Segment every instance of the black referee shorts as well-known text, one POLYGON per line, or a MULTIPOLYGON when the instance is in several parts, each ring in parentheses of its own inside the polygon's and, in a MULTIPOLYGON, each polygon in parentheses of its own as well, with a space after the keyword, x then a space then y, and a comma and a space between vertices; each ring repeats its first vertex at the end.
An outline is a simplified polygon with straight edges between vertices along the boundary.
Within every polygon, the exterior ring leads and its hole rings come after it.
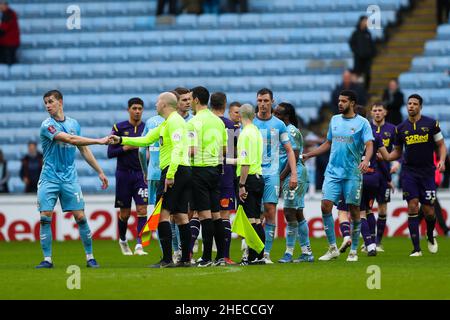
POLYGON ((211 212, 220 212, 220 178, 222 169, 220 165, 215 167, 192 167, 192 210, 199 211, 211 210, 211 212))
MULTIPOLYGON (((192 173, 190 167, 180 165, 177 169, 174 179, 174 183, 172 187, 168 188, 164 196, 162 204, 162 208, 168 210, 171 214, 182 213, 188 213, 188 208, 191 197, 192 189, 191 190, 192 178, 192 173)), ((160 182, 157 191, 156 203, 157 203, 163 194, 164 190, 166 175, 168 170, 167 166, 161 173, 160 182)))
MULTIPOLYGON (((261 213, 263 193, 264 193, 264 186, 265 184, 262 175, 248 175, 246 182, 246 190, 248 194, 244 203, 239 198, 239 186, 237 186, 236 195, 240 205, 242 205, 247 217, 250 218, 260 219, 261 213)), ((239 182, 239 176, 237 180, 239 182)))

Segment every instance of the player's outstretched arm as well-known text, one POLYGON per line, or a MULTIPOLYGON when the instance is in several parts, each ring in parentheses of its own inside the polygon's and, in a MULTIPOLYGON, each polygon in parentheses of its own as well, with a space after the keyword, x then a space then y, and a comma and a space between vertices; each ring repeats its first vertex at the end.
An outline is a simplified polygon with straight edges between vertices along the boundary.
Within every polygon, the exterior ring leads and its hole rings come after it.
POLYGON ((108 144, 119 144, 127 146, 141 147, 145 147, 150 145, 156 142, 159 138, 161 125, 151 130, 147 133, 147 135, 139 137, 125 137, 113 135, 108 136, 108 144))
POLYGON ((331 147, 331 141, 327 139, 325 142, 324 142, 317 148, 308 153, 302 155, 302 160, 305 161, 309 159, 320 155, 329 151, 331 147))
POLYGON ((98 174, 100 181, 101 179, 102 185, 102 189, 106 189, 108 186, 108 180, 103 171, 99 165, 91 150, 86 146, 79 146, 78 148, 81 154, 86 161, 98 174))
POLYGON ((64 132, 59 132, 54 138, 55 140, 70 144, 77 146, 84 146, 100 144, 98 145, 104 145, 108 144, 108 141, 109 137, 105 137, 97 139, 84 137, 75 135, 68 134, 64 132))

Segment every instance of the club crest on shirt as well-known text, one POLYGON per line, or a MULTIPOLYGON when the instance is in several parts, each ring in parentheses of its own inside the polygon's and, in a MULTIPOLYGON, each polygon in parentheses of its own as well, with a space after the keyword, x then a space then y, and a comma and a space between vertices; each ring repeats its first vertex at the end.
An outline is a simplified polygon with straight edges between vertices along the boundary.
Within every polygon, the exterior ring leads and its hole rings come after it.
POLYGON ((48 126, 48 131, 52 134, 54 134, 56 132, 56 128, 52 125, 48 126))
POLYGON ((353 135, 355 132, 355 128, 351 128, 350 131, 353 135))
POLYGON ((193 131, 189 131, 188 134, 188 138, 192 139, 195 138, 195 132, 193 131))
POLYGON ((409 131, 407 130, 403 132, 405 133, 403 134, 408 135, 409 133, 409 131))
POLYGON ((384 132, 384 135, 387 137, 391 137, 391 133, 387 132, 384 132))
POLYGON ((429 132, 429 128, 427 127, 421 127, 421 130, 424 132, 429 132))
POLYGON ((180 133, 176 132, 172 135, 172 139, 173 141, 177 141, 177 142, 181 140, 181 136, 180 133))
POLYGON ((129 135, 129 132, 128 131, 124 131, 124 135, 127 136, 129 135))

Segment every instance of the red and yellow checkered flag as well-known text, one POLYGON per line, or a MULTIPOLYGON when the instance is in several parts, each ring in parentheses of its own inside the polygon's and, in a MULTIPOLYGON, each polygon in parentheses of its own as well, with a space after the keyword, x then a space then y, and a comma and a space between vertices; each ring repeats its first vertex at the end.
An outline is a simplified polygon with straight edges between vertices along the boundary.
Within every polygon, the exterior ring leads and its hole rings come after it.
POLYGON ((147 221, 140 233, 139 236, 142 240, 142 246, 148 246, 150 243, 151 238, 152 234, 152 231, 156 231, 158 226, 161 209, 162 203, 163 198, 161 197, 147 221))

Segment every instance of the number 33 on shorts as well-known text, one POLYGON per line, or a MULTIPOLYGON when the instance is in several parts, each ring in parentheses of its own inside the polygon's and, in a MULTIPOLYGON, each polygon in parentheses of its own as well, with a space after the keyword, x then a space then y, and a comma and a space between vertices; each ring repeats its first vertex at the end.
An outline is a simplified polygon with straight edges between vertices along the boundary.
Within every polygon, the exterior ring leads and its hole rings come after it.
POLYGON ((430 192, 430 190, 426 190, 425 193, 426 193, 426 197, 425 200, 428 200, 434 202, 436 199, 436 191, 431 190, 430 192))

